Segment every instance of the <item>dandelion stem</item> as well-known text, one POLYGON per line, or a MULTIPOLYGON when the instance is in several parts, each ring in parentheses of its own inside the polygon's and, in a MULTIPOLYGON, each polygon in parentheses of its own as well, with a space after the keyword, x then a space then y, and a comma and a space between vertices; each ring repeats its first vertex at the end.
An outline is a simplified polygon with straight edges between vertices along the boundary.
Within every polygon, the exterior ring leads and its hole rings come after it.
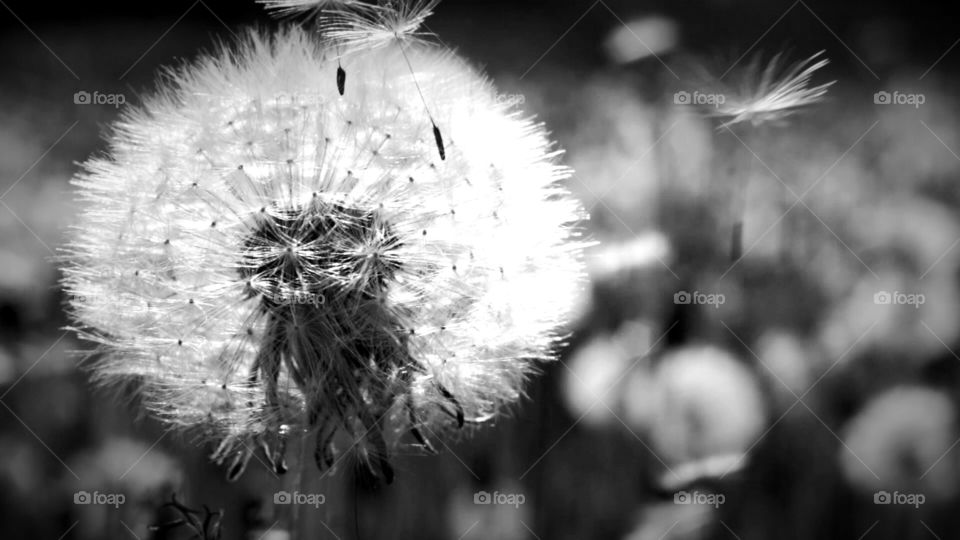
POLYGON ((732 225, 731 237, 730 258, 731 262, 735 262, 741 258, 742 252, 743 220, 741 218, 732 225))
POLYGON ((742 137, 733 132, 731 127, 726 127, 734 139, 735 149, 732 155, 733 164, 729 167, 730 175, 729 180, 733 188, 730 201, 730 215, 732 220, 729 255, 731 262, 735 262, 743 256, 743 234, 750 183, 752 175, 752 169, 755 159, 751 152, 742 145, 742 137))
MULTIPOLYGON (((290 493, 297 493, 301 491, 303 486, 305 471, 307 468, 305 464, 305 448, 308 437, 304 432, 299 438, 300 440, 298 445, 296 463, 297 470, 296 474, 291 474, 290 488, 290 493)), ((289 529, 292 540, 301 540, 310 537, 304 529, 306 520, 301 520, 300 509, 300 504, 291 504, 289 529)))

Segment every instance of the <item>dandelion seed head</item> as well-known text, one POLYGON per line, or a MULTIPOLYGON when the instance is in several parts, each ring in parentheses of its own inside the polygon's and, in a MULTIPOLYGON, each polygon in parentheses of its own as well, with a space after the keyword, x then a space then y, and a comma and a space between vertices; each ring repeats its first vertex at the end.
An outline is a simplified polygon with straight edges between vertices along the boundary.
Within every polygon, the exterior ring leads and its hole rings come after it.
POLYGON ((675 349, 664 355, 654 373, 655 386, 658 390, 655 423, 650 429, 650 440, 658 454, 676 463, 693 462, 714 456, 736 455, 745 452, 760 433, 765 422, 766 408, 757 382, 752 372, 739 360, 724 350, 711 346, 689 346, 675 349))
POLYGON ((497 100, 493 86, 456 56, 425 46, 352 50, 351 87, 342 97, 329 76, 338 62, 328 47, 299 30, 286 30, 272 38, 252 33, 234 51, 224 50, 168 75, 158 94, 124 115, 110 134, 108 155, 89 159, 75 180, 84 209, 72 235, 64 281, 81 334, 102 346, 92 372, 106 384, 139 380, 146 405, 173 425, 220 443, 215 456, 236 477, 259 445, 281 473, 285 438, 309 432, 317 440, 316 461, 329 467, 335 460, 334 435, 346 432, 363 451, 384 460, 388 443, 410 430, 444 434, 462 423, 488 420, 522 395, 522 384, 538 360, 548 360, 583 280, 578 222, 586 215, 559 182, 568 176, 543 128, 497 100), (438 161, 430 121, 423 113, 424 98, 447 140, 445 161, 438 161), (401 54, 411 59, 419 90, 401 54))

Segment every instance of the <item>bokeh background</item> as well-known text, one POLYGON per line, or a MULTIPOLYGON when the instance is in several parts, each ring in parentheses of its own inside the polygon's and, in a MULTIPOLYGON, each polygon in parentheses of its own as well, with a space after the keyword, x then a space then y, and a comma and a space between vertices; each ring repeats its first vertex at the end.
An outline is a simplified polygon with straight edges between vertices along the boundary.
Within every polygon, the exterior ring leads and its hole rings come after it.
MULTIPOLYGON (((960 535, 960 400, 960 126, 957 79, 960 34, 944 3, 700 0, 688 2, 601 0, 507 2, 446 0, 426 25, 494 78, 503 94, 546 122, 576 173, 568 184, 591 212, 590 284, 560 357, 529 385, 529 397, 496 425, 452 443, 441 456, 400 455, 394 486, 357 486, 349 464, 322 480, 306 474, 303 489, 327 496, 323 506, 301 508, 301 525, 315 538, 693 539, 954 538, 960 535), (836 80, 826 101, 779 124, 718 129, 718 121, 675 99, 676 91, 696 91, 705 73, 735 93, 751 61, 776 55, 797 61, 822 50, 831 62, 813 82, 836 80), (731 259, 731 230, 742 220, 742 254, 731 259), (481 491, 509 500, 523 504, 475 504, 481 491)), ((135 397, 94 391, 78 362, 86 346, 68 332, 56 256, 75 211, 69 179, 85 157, 104 150, 101 134, 121 108, 74 102, 76 91, 122 94, 129 106, 151 91, 159 67, 189 60, 250 25, 277 25, 252 1, 82 2, 62 4, 0 0, 0 535, 5 539, 189 538, 184 527, 152 532, 148 526, 179 517, 163 505, 175 491, 187 507, 223 509, 222 538, 285 538, 289 509, 272 504, 280 483, 258 466, 234 485, 206 457, 212 451, 139 414, 135 397), (126 496, 119 506, 74 503, 79 491, 126 496)))

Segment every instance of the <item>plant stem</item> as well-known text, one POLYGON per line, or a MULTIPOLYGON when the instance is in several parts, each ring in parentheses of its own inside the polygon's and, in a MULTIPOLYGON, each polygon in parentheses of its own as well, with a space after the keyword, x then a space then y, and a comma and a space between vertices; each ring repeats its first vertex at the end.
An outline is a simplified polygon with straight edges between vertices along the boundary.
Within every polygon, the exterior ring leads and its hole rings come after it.
MULTIPOLYGON (((297 454, 297 470, 293 482, 293 493, 300 492, 303 485, 306 466, 304 459, 307 440, 308 436, 305 432, 300 438, 297 454)), ((290 524, 291 540, 299 540, 306 537, 305 531, 302 531, 306 520, 301 520, 299 504, 293 504, 290 517, 290 524)))

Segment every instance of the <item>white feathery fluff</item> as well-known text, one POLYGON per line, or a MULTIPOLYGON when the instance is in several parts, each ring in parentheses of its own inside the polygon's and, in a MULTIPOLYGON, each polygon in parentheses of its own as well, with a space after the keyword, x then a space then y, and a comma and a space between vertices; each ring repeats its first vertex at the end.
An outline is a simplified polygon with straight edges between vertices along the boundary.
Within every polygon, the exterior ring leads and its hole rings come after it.
POLYGON ((335 45, 344 47, 348 50, 366 50, 389 45, 393 43, 422 42, 432 34, 422 29, 427 18, 431 16, 440 0, 392 0, 381 4, 370 4, 354 5, 347 9, 330 10, 330 16, 320 23, 320 29, 326 40, 335 45))
POLYGON ((742 122, 750 122, 753 126, 779 122, 805 108, 822 101, 835 81, 809 86, 814 73, 828 65, 829 61, 821 51, 805 59, 785 67, 780 53, 763 66, 758 56, 740 72, 730 77, 738 81, 738 86, 721 87, 719 91, 725 96, 724 102, 718 105, 713 115, 724 119, 718 129, 723 129, 742 122))
POLYGON ((302 15, 307 17, 320 15, 323 11, 340 9, 361 4, 361 0, 256 0, 258 4, 262 5, 274 15, 280 17, 293 17, 302 15))
POLYGON ((334 80, 339 53, 301 30, 289 29, 271 37, 252 32, 240 44, 168 73, 158 93, 138 108, 128 108, 109 134, 109 152, 86 162, 74 181, 84 206, 68 247, 64 281, 81 334, 102 346, 91 368, 104 383, 137 381, 147 406, 177 428, 191 429, 220 444, 214 457, 238 476, 258 445, 281 473, 287 436, 316 436, 316 461, 322 469, 336 463, 336 434, 346 434, 377 476, 391 479, 386 449, 409 430, 422 447, 454 426, 490 419, 522 394, 522 384, 538 360, 549 360, 584 277, 578 223, 586 214, 560 182, 569 175, 543 128, 498 99, 494 86, 457 56, 428 45, 350 49, 351 84, 341 97, 334 80), (447 159, 438 159, 431 121, 443 128, 447 159))

